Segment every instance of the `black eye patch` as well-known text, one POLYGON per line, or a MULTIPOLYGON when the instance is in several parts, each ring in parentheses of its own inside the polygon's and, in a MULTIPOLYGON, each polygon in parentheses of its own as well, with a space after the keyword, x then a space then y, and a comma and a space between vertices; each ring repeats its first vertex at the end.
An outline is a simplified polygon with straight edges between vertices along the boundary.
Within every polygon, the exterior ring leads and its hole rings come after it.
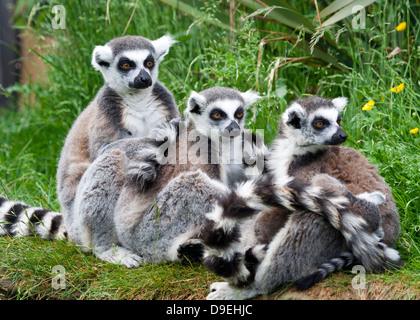
POLYGON ((312 126, 317 130, 321 130, 329 126, 330 124, 330 123, 327 119, 323 118, 315 118, 312 122, 312 126))
POLYGON ((136 68, 136 66, 135 62, 127 58, 123 57, 119 60, 118 64, 118 68, 119 70, 124 72, 129 71, 135 68, 136 68))
POLYGON ((217 120, 215 121, 221 120, 226 118, 226 113, 220 109, 216 108, 212 110, 209 115, 212 120, 217 120))
POLYGON ((155 63, 153 56, 151 54, 145 59, 144 63, 144 66, 149 69, 152 69, 154 67, 155 63))
POLYGON ((244 109, 243 107, 239 107, 235 112, 234 116, 235 118, 241 120, 239 119, 243 119, 244 115, 244 109))

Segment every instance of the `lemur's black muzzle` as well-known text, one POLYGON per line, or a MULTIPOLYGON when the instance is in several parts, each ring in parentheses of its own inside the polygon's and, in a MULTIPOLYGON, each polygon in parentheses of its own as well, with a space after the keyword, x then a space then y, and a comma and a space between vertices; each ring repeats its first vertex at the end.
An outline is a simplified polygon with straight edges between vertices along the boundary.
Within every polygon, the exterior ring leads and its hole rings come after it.
POLYGON ((225 132, 224 136, 233 137, 235 137, 239 135, 241 131, 239 124, 236 121, 232 120, 230 124, 224 129, 225 132))
POLYGON ((149 74, 143 69, 142 69, 137 77, 135 78, 133 83, 131 84, 130 85, 131 88, 139 89, 143 89, 148 87, 152 85, 152 80, 149 74))
POLYGON ((330 145, 337 145, 341 144, 345 142, 348 136, 347 135, 340 126, 337 130, 332 136, 331 140, 330 145))

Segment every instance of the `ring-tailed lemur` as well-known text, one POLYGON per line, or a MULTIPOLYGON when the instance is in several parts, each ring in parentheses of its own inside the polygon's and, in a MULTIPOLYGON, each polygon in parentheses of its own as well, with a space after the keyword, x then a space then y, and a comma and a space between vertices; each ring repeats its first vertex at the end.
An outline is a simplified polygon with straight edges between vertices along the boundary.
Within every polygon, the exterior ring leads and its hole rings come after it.
POLYGON ((225 299, 246 298, 269 292, 284 283, 298 280, 301 288, 309 287, 333 271, 354 261, 354 255, 368 270, 380 270, 389 262, 398 263, 399 256, 397 251, 387 247, 395 242, 399 232, 399 218, 390 189, 371 164, 356 150, 338 145, 345 141, 347 136, 340 126, 340 114, 347 102, 346 98, 327 99, 313 97, 294 101, 283 114, 278 137, 269 153, 267 162, 267 174, 241 184, 228 197, 221 200, 215 210, 209 215, 207 225, 203 232, 205 248, 205 265, 229 281, 212 285, 208 299, 225 299), (289 192, 290 197, 284 197, 289 192))
MULTIPOLYGON (((69 234, 76 243, 92 249, 96 256, 103 260, 132 267, 145 263, 182 260, 184 255, 194 260, 202 257, 202 245, 198 236, 205 213, 211 211, 218 197, 229 192, 228 185, 243 178, 243 171, 253 167, 251 163, 244 164, 242 149, 245 113, 246 108, 257 100, 258 96, 250 91, 242 93, 232 89, 218 87, 191 94, 186 112, 187 121, 173 121, 164 125, 155 132, 156 137, 168 137, 160 142, 150 139, 128 139, 120 140, 109 145, 87 170, 81 181, 76 195, 73 220, 66 222, 69 234), (165 164, 159 159, 159 155, 167 155, 165 164), (235 170, 231 170, 231 166, 239 166, 235 170)), ((261 142, 251 139, 250 143, 252 147, 245 156, 256 158, 261 154, 263 163, 265 147, 261 142)))
MULTIPOLYGON (((68 134, 63 147, 58 165, 57 178, 57 189, 58 197, 65 223, 72 219, 74 199, 79 182, 87 168, 98 156, 107 145, 116 140, 134 137, 146 137, 150 135, 153 129, 159 125, 179 116, 179 112, 175 101, 170 91, 158 81, 158 66, 175 42, 168 34, 156 40, 152 41, 140 36, 126 36, 113 39, 103 46, 96 46, 93 51, 92 58, 92 64, 94 68, 102 73, 105 83, 91 103, 86 107, 76 120, 68 134)), ((7 230, 20 235, 31 234, 22 220, 22 231, 18 233, 19 226, 9 226, 20 219, 11 212, 4 217, 9 225, 7 230)), ((39 211, 34 211, 28 220, 53 220, 57 213, 43 211, 42 219, 39 211)), ((38 222, 39 228, 43 225, 38 222)))

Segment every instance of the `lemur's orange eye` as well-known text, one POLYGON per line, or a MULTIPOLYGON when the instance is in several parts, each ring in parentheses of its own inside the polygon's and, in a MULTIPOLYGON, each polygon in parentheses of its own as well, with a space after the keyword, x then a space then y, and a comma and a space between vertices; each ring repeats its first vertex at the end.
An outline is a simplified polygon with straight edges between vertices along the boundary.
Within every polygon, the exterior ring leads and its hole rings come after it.
POLYGON ((212 118, 218 119, 222 116, 221 115, 220 113, 216 113, 212 115, 214 117, 212 118))
POLYGON ((341 125, 341 120, 337 120, 337 123, 340 127, 341 125))
POLYGON ((151 67, 152 67, 154 63, 152 62, 154 61, 147 61, 146 64, 146 66, 150 68, 151 67))
POLYGON ((123 65, 122 63, 122 68, 126 69, 130 68, 130 64, 128 63, 124 63, 123 65))
POLYGON ((324 122, 322 121, 318 121, 315 123, 316 127, 321 128, 324 126, 324 122))
POLYGON ((238 118, 242 118, 243 117, 243 113, 237 113, 236 116, 238 118))

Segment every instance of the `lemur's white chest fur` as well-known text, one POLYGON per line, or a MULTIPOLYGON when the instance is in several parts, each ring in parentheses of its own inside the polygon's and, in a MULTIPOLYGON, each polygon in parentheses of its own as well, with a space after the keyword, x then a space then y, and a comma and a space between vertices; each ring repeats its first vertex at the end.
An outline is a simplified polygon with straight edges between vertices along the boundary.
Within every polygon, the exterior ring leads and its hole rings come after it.
POLYGON ((294 179, 288 173, 289 167, 295 156, 303 155, 309 153, 314 153, 326 147, 324 146, 315 145, 307 146, 301 146, 296 143, 293 139, 285 138, 278 138, 273 144, 271 155, 267 162, 267 166, 268 170, 274 173, 275 178, 277 186, 284 186, 294 179))
POLYGON ((159 102, 155 98, 150 89, 148 92, 146 93, 135 95, 125 95, 124 98, 122 116, 122 123, 125 129, 131 132, 132 136, 138 138, 150 136, 151 132, 157 125, 166 122, 166 117, 160 109, 159 102))

